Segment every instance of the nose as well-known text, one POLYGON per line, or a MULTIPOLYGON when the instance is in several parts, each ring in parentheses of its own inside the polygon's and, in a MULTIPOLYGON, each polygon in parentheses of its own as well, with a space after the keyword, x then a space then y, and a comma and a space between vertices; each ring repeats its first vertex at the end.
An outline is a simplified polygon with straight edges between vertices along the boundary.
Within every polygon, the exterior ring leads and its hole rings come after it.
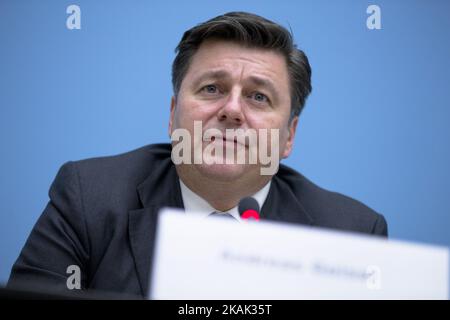
POLYGON ((225 122, 226 125, 239 126, 244 122, 244 116, 242 108, 242 103, 241 99, 240 90, 236 88, 235 90, 231 91, 225 103, 219 111, 217 115, 219 122, 225 122))

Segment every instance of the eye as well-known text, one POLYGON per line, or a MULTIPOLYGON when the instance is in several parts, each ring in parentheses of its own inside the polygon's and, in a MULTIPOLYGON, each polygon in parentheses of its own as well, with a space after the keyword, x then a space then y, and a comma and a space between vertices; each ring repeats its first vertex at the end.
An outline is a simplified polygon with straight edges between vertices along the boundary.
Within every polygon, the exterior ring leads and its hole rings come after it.
POLYGON ((252 98, 256 100, 258 102, 262 103, 266 103, 270 102, 269 98, 265 95, 259 92, 255 92, 252 96, 252 98))
POLYGON ((201 90, 207 93, 212 94, 217 93, 218 91, 218 90, 217 86, 213 85, 208 85, 204 86, 201 90))

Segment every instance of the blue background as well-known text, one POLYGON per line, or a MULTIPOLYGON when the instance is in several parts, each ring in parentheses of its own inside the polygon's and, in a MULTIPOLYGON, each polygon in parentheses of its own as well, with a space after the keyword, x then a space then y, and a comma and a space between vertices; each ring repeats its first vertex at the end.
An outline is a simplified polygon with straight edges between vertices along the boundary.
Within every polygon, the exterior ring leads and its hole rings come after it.
POLYGON ((59 167, 66 161, 124 152, 150 143, 168 142, 167 129, 171 92, 170 70, 175 48, 184 31, 198 23, 228 11, 241 10, 254 12, 292 28, 297 43, 308 55, 313 71, 313 92, 301 117, 294 153, 286 162, 323 187, 346 194, 360 200, 384 215, 388 221, 391 238, 450 246, 450 169, 449 82, 450 68, 450 1, 245 1, 227 0, 220 4, 212 1, 37 1, 0 0, 0 257, 0 283, 6 282, 10 269, 35 222, 48 201, 48 189, 59 167), (366 26, 366 8, 370 3, 381 6, 382 30, 368 30, 366 26), (81 6, 81 30, 68 30, 66 9, 71 3, 81 6))

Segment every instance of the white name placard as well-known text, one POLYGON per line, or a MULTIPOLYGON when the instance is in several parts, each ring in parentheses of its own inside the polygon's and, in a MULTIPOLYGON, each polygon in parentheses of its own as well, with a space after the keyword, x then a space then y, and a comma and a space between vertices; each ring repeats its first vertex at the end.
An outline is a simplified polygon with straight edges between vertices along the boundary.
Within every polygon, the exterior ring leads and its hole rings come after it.
POLYGON ((225 218, 204 218, 165 208, 159 216, 149 296, 152 299, 448 299, 448 248, 403 242, 356 234, 280 223, 260 222, 241 223, 225 218))

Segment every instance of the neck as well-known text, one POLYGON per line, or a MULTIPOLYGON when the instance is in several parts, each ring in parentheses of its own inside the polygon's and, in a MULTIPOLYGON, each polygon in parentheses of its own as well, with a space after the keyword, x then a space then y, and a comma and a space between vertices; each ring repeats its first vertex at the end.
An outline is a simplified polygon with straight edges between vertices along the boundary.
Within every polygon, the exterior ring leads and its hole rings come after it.
POLYGON ((191 167, 187 167, 184 165, 177 165, 176 168, 178 176, 187 187, 204 199, 215 209, 219 211, 226 211, 238 205, 239 201, 243 198, 254 194, 263 188, 270 180, 273 176, 263 176, 256 174, 253 179, 250 177, 244 177, 232 180, 222 180, 216 179, 202 175, 191 167))

